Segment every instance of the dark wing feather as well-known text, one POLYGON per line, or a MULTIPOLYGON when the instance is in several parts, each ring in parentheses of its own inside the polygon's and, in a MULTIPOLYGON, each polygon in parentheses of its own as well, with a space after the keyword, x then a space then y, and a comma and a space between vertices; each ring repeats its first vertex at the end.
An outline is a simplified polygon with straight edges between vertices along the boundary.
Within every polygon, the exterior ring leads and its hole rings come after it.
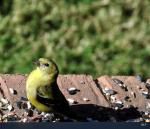
POLYGON ((53 98, 53 94, 51 93, 52 91, 51 90, 53 89, 49 89, 52 87, 48 86, 44 86, 37 88, 37 96, 36 97, 39 102, 47 106, 54 106, 56 103, 54 99, 53 98))
POLYGON ((51 86, 44 86, 37 88, 37 100, 41 103, 47 106, 52 106, 56 109, 55 110, 62 112, 60 111, 68 111, 65 109, 69 109, 69 105, 67 100, 66 100, 64 96, 61 92, 56 83, 55 81, 52 85, 51 83, 51 86))

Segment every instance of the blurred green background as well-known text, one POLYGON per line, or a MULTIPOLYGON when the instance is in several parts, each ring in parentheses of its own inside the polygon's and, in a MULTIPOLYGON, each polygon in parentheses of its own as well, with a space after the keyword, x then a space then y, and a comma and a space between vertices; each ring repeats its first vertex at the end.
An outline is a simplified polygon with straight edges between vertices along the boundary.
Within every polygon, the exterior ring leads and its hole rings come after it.
POLYGON ((0 3, 0 73, 29 73, 33 68, 32 61, 40 57, 49 57, 56 61, 59 67, 61 74, 77 73, 78 74, 83 73, 92 75, 95 77, 106 74, 111 75, 135 75, 139 74, 145 77, 150 77, 150 0, 77 0, 1 0, 0 3))

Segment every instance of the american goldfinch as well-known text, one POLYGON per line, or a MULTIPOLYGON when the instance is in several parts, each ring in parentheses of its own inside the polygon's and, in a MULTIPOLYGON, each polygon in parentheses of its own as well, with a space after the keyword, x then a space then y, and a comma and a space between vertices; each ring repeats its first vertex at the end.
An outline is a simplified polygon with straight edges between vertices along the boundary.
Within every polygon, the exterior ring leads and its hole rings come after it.
POLYGON ((40 58, 36 63, 37 66, 36 69, 31 72, 27 78, 26 85, 26 91, 28 100, 30 101, 32 105, 36 107, 39 111, 48 112, 58 112, 63 113, 68 111, 69 109, 69 105, 67 101, 57 85, 56 81, 58 74, 58 68, 54 61, 43 58, 40 58))

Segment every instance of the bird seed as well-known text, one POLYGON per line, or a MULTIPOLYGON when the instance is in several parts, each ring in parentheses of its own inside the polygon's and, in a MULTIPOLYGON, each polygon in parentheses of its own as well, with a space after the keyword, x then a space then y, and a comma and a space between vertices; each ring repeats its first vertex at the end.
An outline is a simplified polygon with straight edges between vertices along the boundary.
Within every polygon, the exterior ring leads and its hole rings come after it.
POLYGON ((9 88, 9 92, 12 94, 17 94, 17 91, 12 88, 9 88))

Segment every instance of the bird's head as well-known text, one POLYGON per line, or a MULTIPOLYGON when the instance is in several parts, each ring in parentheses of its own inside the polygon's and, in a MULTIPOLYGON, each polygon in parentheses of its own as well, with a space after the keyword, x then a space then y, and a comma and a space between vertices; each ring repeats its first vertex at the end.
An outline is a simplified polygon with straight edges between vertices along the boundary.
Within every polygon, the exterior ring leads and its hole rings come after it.
POLYGON ((42 72, 46 74, 51 74, 58 75, 58 68, 55 62, 49 59, 44 58, 40 58, 34 63, 37 65, 37 69, 38 69, 42 72))

